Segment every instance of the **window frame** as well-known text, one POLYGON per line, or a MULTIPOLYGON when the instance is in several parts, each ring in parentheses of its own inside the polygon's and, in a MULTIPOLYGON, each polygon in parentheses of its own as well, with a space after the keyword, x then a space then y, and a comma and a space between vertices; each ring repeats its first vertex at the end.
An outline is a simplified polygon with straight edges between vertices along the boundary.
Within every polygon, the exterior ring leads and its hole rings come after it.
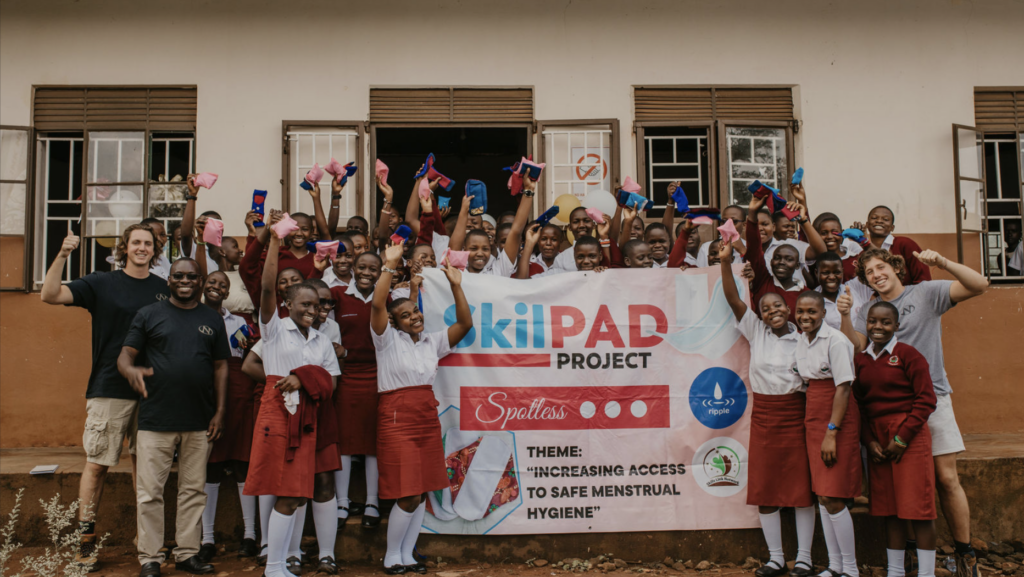
MULTIPOLYGON (((605 118, 601 119, 572 119, 540 120, 536 121, 535 135, 537 139, 536 158, 537 163, 545 163, 545 153, 544 132, 546 128, 581 126, 608 125, 610 132, 610 143, 611 155, 609 173, 611 188, 610 192, 614 197, 616 189, 621 185, 620 165, 621 161, 621 146, 620 123, 618 118, 605 118)), ((539 215, 542 211, 541 202, 545 202, 544 209, 554 203, 554 197, 548 198, 554 191, 542 190, 542 194, 534 195, 534 213, 539 215)))
MULTIPOLYGON (((283 120, 282 125, 282 152, 281 205, 283 212, 291 212, 291 196, 296 185, 289 174, 292 163, 293 155, 292 145, 288 135, 291 130, 298 127, 332 128, 339 129, 350 129, 355 131, 356 166, 358 170, 355 176, 347 186, 354 186, 356 214, 365 218, 364 210, 365 188, 365 175, 367 171, 365 149, 366 123, 362 121, 348 120, 325 120, 315 121, 283 120)), ((325 210, 325 214, 329 209, 329 205, 325 210)), ((332 235, 338 231, 331 231, 332 235)))
POLYGON ((8 125, 0 125, 0 130, 25 131, 27 140, 26 163, 26 173, 25 180, 0 179, 0 184, 25 184, 25 209, 23 229, 22 234, 0 234, 0 237, 9 238, 22 237, 22 286, 14 286, 0 287, 0 292, 30 292, 31 286, 33 252, 31 246, 33 237, 34 195, 34 176, 35 132, 32 126, 8 125))
MULTIPOLYGON (((713 119, 702 121, 693 120, 687 121, 634 121, 634 131, 636 136, 637 170, 637 181, 640 185, 642 190, 650 193, 649 199, 654 197, 647 179, 647 168, 646 155, 647 151, 646 138, 646 128, 682 128, 707 129, 708 135, 708 170, 709 186, 707 194, 712 207, 722 202, 718 199, 718 188, 717 184, 719 176, 717 168, 717 150, 718 132, 713 119)), ((673 215, 674 222, 678 219, 677 215, 673 215)), ((657 204, 653 210, 658 210, 657 204)), ((661 206, 661 211, 666 207, 661 206)))
MULTIPOLYGON (((985 244, 984 237, 987 230, 987 205, 985 201, 987 197, 986 170, 984 155, 985 132, 973 126, 952 123, 952 137, 955 203, 958 262, 964 264, 963 233, 976 233, 981 234, 980 243, 983 253, 985 244), (961 176, 960 164, 959 130, 971 130, 981 137, 980 145, 982 152, 979 162, 979 178, 961 176), (966 200, 962 197, 961 184, 962 180, 979 183, 981 187, 980 195, 982 212, 979 216, 981 224, 980 230, 966 229, 963 222, 966 218, 966 200)), ((982 270, 988 279, 989 274, 985 259, 981 262, 982 270)))
MULTIPOLYGON (((793 121, 748 120, 729 118, 716 118, 718 130, 718 168, 719 178, 718 201, 720 210, 730 204, 731 190, 728 185, 730 184, 730 167, 727 161, 728 155, 728 139, 726 133, 728 127, 767 127, 784 129, 786 134, 787 159, 787 174, 785 180, 787 184, 796 167, 794 140, 795 142, 793 121)), ((789 198, 788 185, 782 196, 789 198)), ((776 178, 777 184, 780 179, 776 178)), ((784 188, 780 186, 780 190, 784 188)))

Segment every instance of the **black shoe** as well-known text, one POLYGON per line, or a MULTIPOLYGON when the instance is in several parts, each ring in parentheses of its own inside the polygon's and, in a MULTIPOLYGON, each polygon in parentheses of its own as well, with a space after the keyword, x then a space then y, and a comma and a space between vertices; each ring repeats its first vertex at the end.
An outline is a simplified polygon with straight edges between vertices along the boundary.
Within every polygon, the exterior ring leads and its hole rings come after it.
POLYGON ((258 555, 256 560, 257 562, 257 566, 265 567, 267 563, 267 552, 268 546, 264 544, 260 549, 260 555, 258 555))
POLYGON ((182 562, 175 562, 175 569, 184 572, 195 575, 209 574, 214 572, 214 566, 208 563, 204 563, 200 560, 198 555, 195 555, 182 562))
POLYGON ((407 573, 411 573, 426 574, 428 569, 424 563, 417 563, 412 565, 406 565, 405 567, 407 573))
POLYGON ((780 568, 775 561, 770 561, 755 571, 755 576, 760 577, 779 577, 789 573, 789 569, 784 562, 780 568))
POLYGON ((316 573, 323 573, 333 575, 337 575, 338 569, 336 562, 332 557, 328 556, 320 559, 316 573))
POLYGON ((239 549, 238 555, 240 558, 251 557, 256 557, 259 552, 259 547, 255 540, 250 538, 245 538, 242 542, 239 549))
POLYGON ((363 529, 375 529, 380 525, 381 521, 379 508, 375 505, 371 504, 367 504, 364 508, 361 525, 363 529), (365 510, 370 508, 372 508, 377 512, 377 516, 367 515, 365 510))
POLYGON ((791 577, 813 577, 815 574, 812 566, 806 563, 802 562, 797 562, 794 566, 789 572, 791 577))
POLYGON ((407 567, 402 565, 394 565, 390 567, 385 567, 384 573, 388 575, 404 575, 407 571, 407 567))
POLYGON ((215 545, 210 543, 203 543, 201 546, 197 555, 196 556, 200 562, 208 564, 216 555, 217 550, 215 545))
POLYGON ((350 515, 354 516, 358 516, 363 514, 365 506, 363 503, 357 503, 351 502, 349 506, 350 515))
POLYGON ((302 562, 300 558, 292 556, 287 558, 285 567, 288 572, 297 577, 300 577, 302 573, 302 562))
POLYGON ((161 573, 161 564, 157 562, 148 562, 150 563, 143 564, 141 568, 139 573, 139 577, 160 577, 161 573))

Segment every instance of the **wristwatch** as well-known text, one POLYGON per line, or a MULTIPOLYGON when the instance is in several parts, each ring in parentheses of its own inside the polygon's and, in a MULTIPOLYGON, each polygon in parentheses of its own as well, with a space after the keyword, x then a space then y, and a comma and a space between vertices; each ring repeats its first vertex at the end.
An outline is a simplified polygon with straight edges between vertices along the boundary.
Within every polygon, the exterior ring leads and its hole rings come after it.
POLYGON ((332 197, 331 198, 335 200, 340 200, 342 197, 341 193, 336 195, 332 195, 332 197))
POLYGON ((190 201, 197 201, 198 197, 194 195, 190 195, 186 193, 184 198, 185 198, 186 201, 192 200, 190 201))
POLYGON ((830 422, 828 425, 828 430, 831 431, 839 431, 841 427, 836 426, 835 424, 830 422))
POLYGON ((382 272, 386 272, 395 275, 399 272, 398 271, 394 269, 390 268, 385 265, 381 267, 382 272))

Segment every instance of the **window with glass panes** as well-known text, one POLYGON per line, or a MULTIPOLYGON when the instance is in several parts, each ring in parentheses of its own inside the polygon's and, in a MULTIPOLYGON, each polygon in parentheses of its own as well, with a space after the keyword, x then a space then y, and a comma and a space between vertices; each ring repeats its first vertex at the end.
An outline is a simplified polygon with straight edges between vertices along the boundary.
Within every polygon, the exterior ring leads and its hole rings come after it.
POLYGON ((1020 142, 1016 135, 985 135, 985 207, 986 231, 984 235, 983 251, 987 269, 992 280, 1024 280, 1021 269, 1009 266, 1016 263, 1012 258, 1021 243, 1023 225, 1021 209, 1021 160, 1018 149, 1020 142))

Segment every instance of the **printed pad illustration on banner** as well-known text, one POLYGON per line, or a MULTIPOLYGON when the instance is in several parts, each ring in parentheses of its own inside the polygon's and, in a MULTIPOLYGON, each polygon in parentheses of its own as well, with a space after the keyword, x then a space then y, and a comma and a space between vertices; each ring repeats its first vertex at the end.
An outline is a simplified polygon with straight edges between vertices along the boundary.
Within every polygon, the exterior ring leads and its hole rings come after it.
POLYGON ((693 414, 699 422, 711 429, 724 429, 736 423, 744 414, 747 404, 748 396, 745 384, 737 374, 728 368, 714 367, 705 370, 696 377, 690 387, 689 394, 689 405, 693 414))
POLYGON ((422 525, 430 532, 454 534, 486 534, 523 503, 517 463, 515 436, 513 432, 489 432, 462 430, 459 425, 460 409, 450 406, 438 416, 441 423, 446 468, 450 487, 428 493, 427 512, 422 525))
POLYGON ((724 497, 735 495, 746 487, 748 455, 744 447, 735 439, 728 437, 716 437, 700 446, 694 454, 691 471, 694 479, 702 489, 713 496, 724 497))

